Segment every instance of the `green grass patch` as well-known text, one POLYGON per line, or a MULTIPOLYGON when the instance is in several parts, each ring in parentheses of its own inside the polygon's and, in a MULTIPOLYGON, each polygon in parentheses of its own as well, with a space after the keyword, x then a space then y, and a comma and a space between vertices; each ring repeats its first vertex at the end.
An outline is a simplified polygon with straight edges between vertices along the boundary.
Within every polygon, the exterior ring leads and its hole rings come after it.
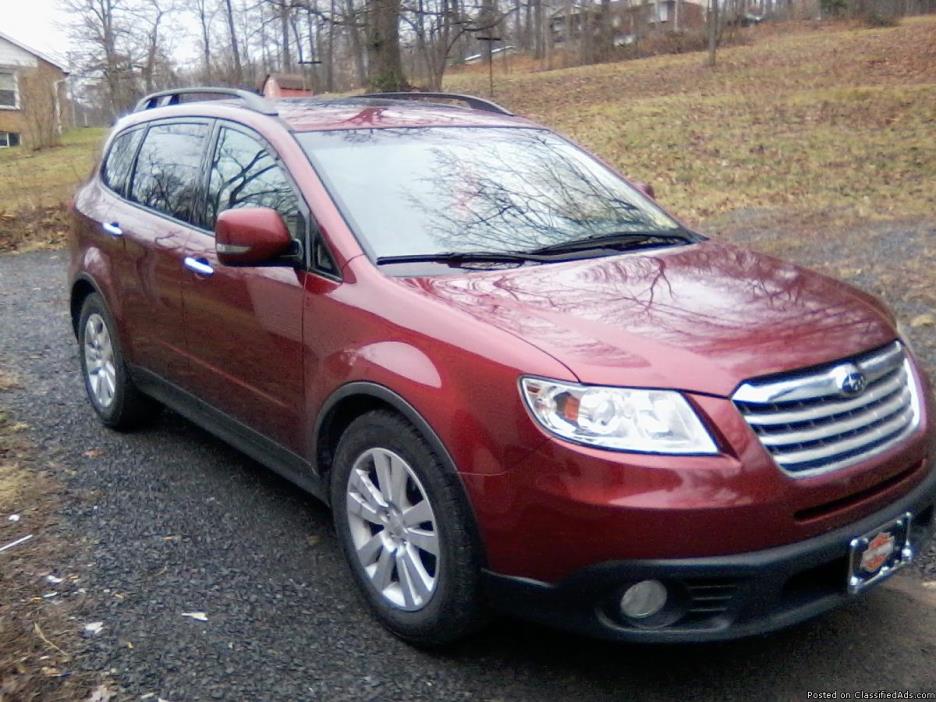
POLYGON ((89 173, 99 154, 107 130, 96 128, 68 130, 63 136, 61 146, 35 151, 20 147, 0 150, 0 212, 12 215, 24 210, 56 206, 68 201, 77 186, 89 173))

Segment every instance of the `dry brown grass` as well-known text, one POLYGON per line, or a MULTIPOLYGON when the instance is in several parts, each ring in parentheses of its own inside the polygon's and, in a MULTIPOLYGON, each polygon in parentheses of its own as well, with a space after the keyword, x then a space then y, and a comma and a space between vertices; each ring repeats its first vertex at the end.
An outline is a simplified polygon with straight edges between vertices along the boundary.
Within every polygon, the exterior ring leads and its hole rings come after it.
POLYGON ((0 702, 22 702, 33 700, 44 702, 75 701, 86 699, 95 677, 76 668, 72 653, 78 645, 77 625, 73 618, 81 606, 81 597, 57 602, 42 596, 54 588, 43 581, 66 557, 66 543, 59 531, 57 514, 62 488, 48 473, 37 466, 34 449, 25 437, 22 425, 14 422, 0 409, 0 547, 30 533, 32 540, 0 553, 0 702), (9 521, 10 514, 18 514, 18 521, 9 521))

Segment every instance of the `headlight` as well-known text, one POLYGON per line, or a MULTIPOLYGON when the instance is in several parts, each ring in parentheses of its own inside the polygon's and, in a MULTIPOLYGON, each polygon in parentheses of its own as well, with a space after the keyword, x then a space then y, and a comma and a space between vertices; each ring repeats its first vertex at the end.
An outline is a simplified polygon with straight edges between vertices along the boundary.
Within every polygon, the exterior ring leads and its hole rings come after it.
POLYGON ((675 391, 636 389, 596 386, 587 386, 524 376, 520 383, 522 396, 536 419, 544 428, 560 437, 581 443, 612 449, 665 454, 715 454, 719 452, 710 435, 683 395, 675 391))

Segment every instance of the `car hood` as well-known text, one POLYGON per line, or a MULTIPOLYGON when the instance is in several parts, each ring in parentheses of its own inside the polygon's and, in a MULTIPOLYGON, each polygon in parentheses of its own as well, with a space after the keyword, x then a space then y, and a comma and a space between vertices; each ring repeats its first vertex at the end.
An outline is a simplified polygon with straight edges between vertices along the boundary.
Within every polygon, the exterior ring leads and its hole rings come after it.
POLYGON ((845 284, 774 258, 709 240, 692 245, 562 263, 483 272, 475 271, 439 276, 405 278, 403 282, 478 319, 516 335, 562 362, 584 383, 647 387, 667 387, 727 397, 744 379, 822 364, 877 347, 895 339, 894 326, 883 308, 870 297, 845 284))

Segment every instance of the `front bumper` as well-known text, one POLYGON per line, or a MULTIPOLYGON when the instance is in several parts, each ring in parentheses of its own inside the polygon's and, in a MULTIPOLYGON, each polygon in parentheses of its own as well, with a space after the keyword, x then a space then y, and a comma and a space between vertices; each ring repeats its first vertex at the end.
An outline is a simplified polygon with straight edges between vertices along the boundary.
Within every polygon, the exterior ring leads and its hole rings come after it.
POLYGON ((931 470, 923 482, 894 503, 852 524, 805 541, 749 553, 703 558, 613 561, 585 567, 555 584, 486 572, 486 587, 491 604, 504 613, 592 636, 611 640, 655 642, 708 641, 731 639, 767 632, 798 623, 846 602, 851 596, 846 593, 850 540, 876 528, 906 512, 912 513, 911 546, 918 554, 932 533, 936 495, 936 471, 931 470), (671 594, 667 607, 645 624, 627 622, 617 611, 617 604, 624 591, 636 581, 653 578, 665 582, 671 594))

